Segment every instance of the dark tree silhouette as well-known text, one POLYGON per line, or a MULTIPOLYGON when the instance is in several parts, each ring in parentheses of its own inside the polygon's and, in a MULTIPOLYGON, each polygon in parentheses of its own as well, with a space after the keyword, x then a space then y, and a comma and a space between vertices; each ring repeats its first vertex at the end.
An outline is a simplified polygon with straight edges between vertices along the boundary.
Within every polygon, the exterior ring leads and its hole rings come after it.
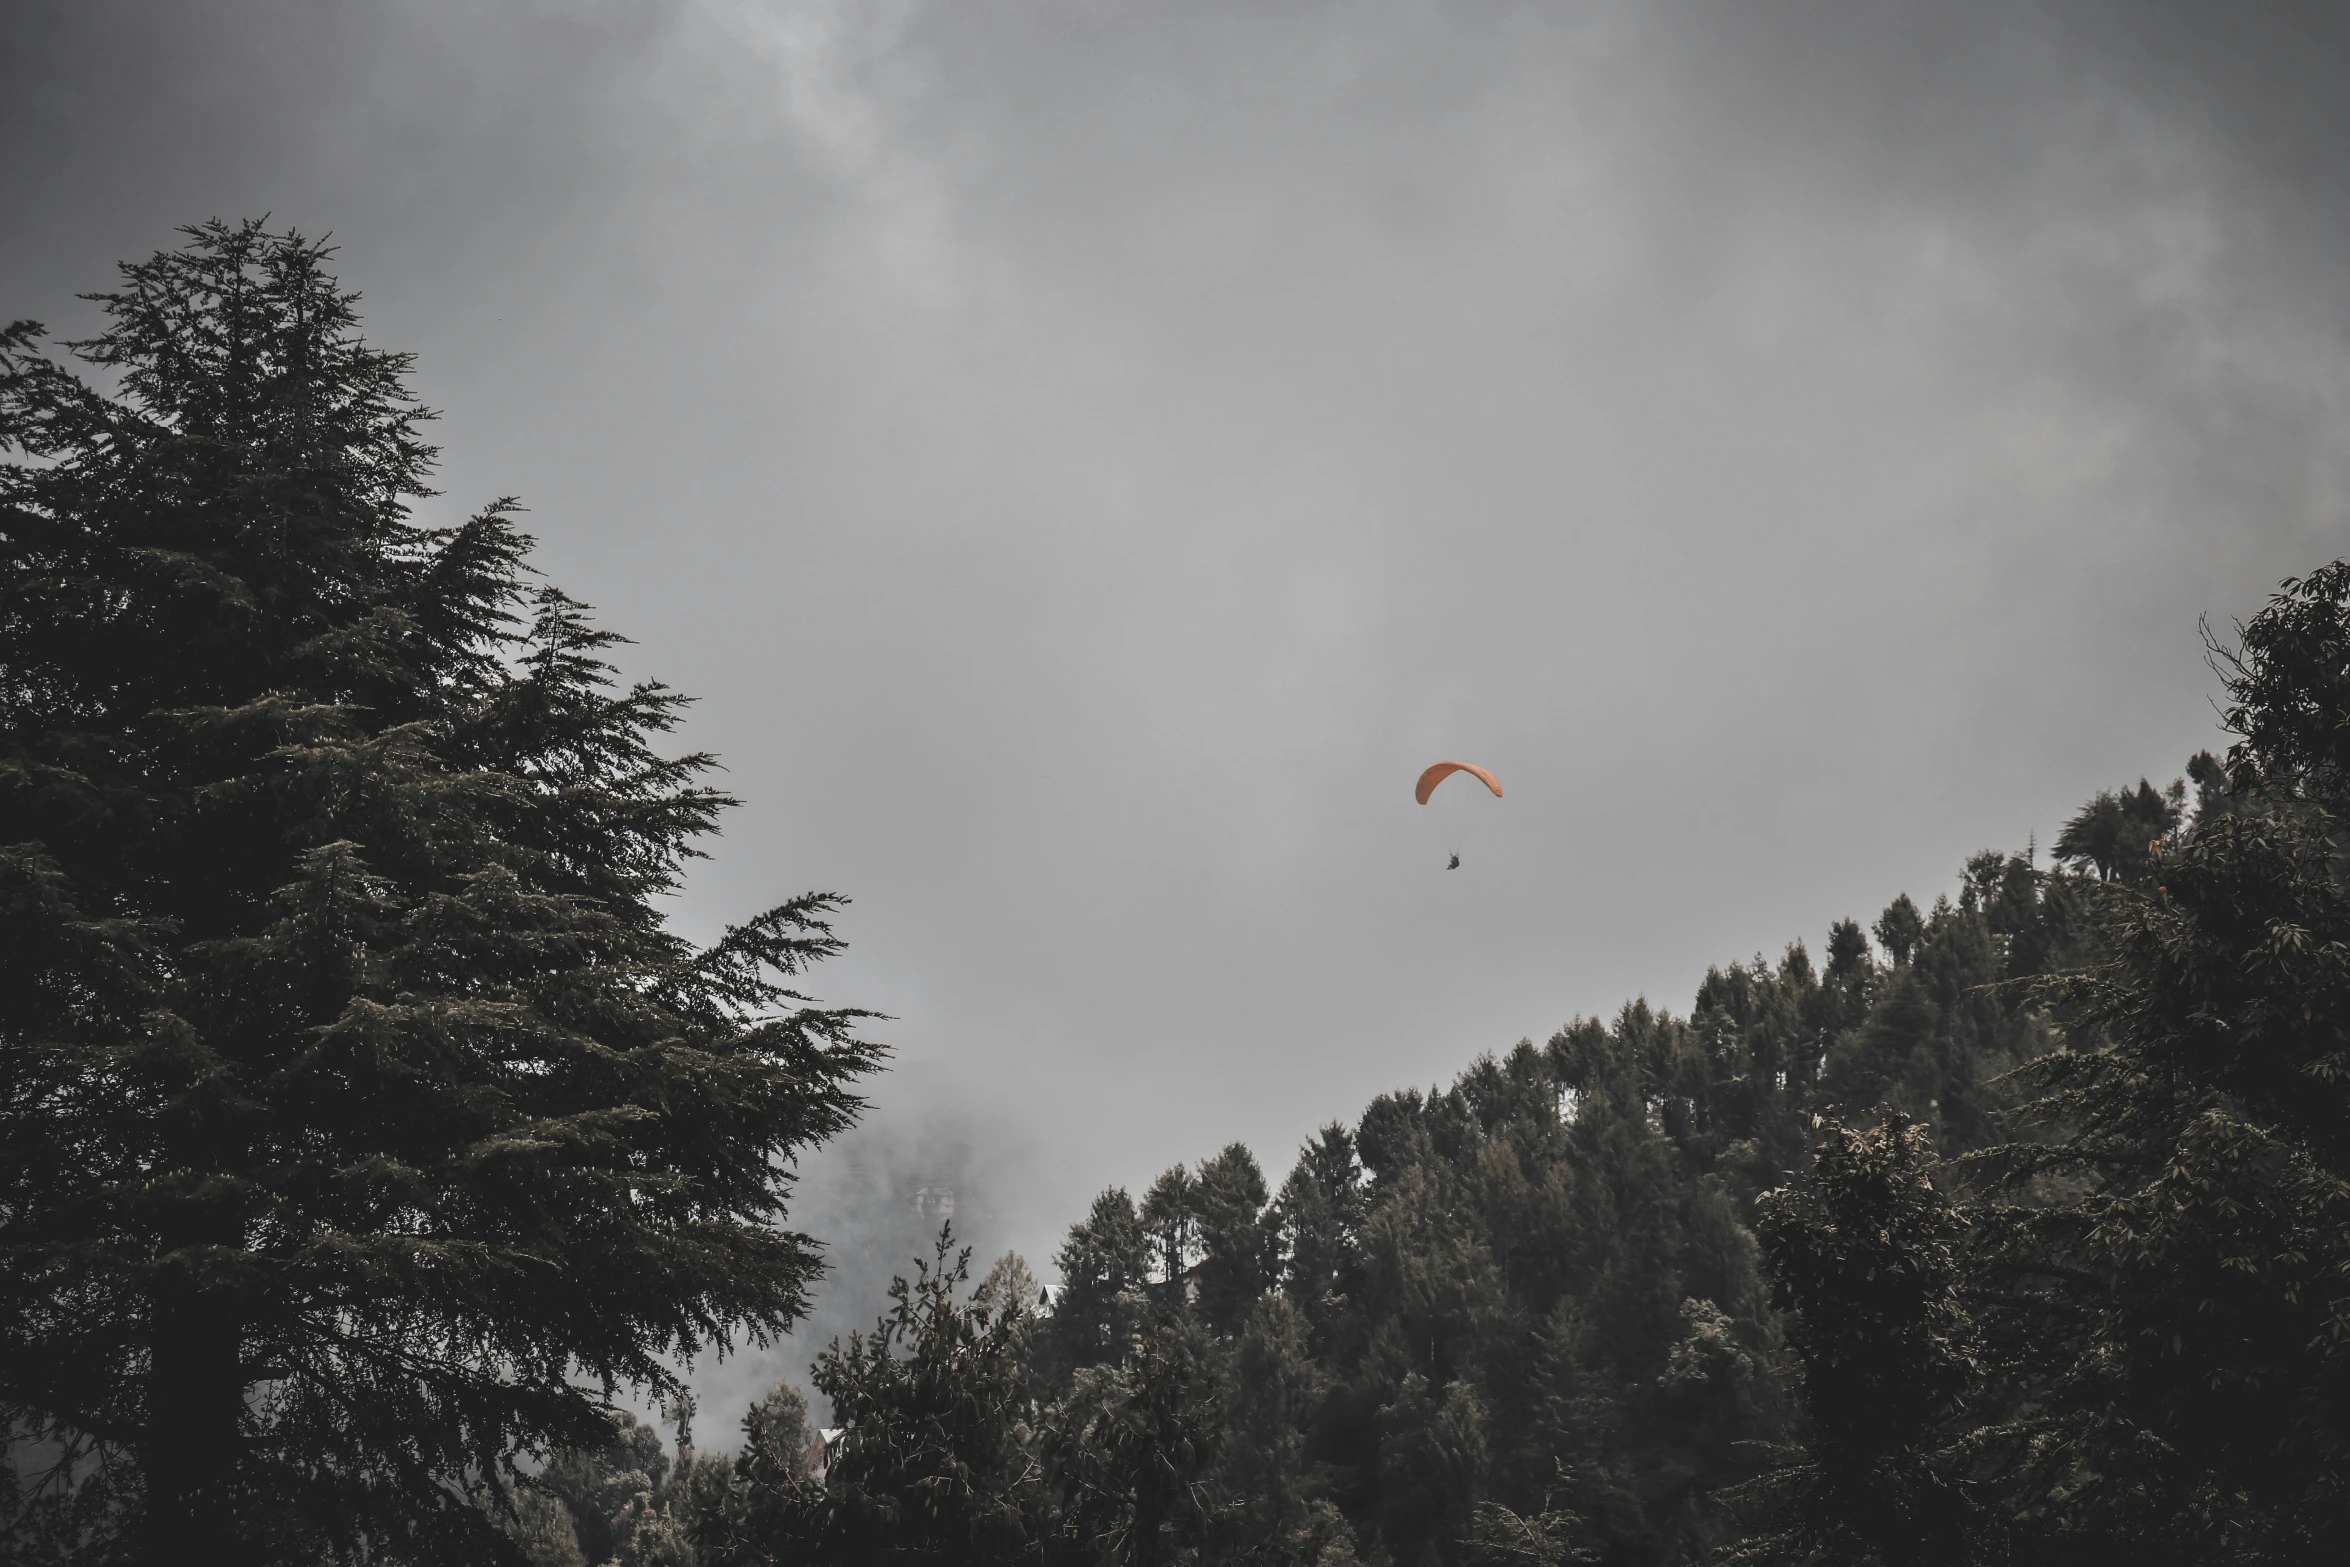
POLYGON ((2167 792, 2157 791, 2142 778, 2134 790, 2102 791, 2064 825, 2052 849, 2060 861, 2089 865, 2101 880, 2139 884, 2151 873, 2161 842, 2179 827, 2184 817, 2184 784, 2175 782, 2167 792))
POLYGON ((657 905, 731 800, 697 782, 708 758, 657 751, 684 699, 657 685, 619 686, 581 606, 530 581, 507 503, 445 528, 413 521, 431 461, 404 356, 366 347, 322 245, 255 225, 209 223, 182 248, 124 268, 100 336, 71 346, 116 388, 88 385, 11 326, 1 363, 0 704, 0 1398, 13 1433, 65 1444, 58 1472, 105 1512, 60 1525, 120 1534, 145 1561, 308 1561, 349 1542, 453 1563, 503 1548, 468 1499, 529 1446, 605 1439, 598 1384, 673 1385, 667 1354, 793 1321, 818 1260, 805 1239, 780 1230, 788 1156, 848 1124, 879 1050, 852 1038, 862 1013, 811 1006, 785 980, 836 949, 829 896, 799 897, 698 950, 666 931, 657 905))
POLYGON ((749 1564, 969 1563, 976 1567, 1033 1558, 1025 1549, 1035 1537, 1041 1475, 1025 1426, 1030 1301, 999 1298, 989 1289, 967 1295, 969 1252, 954 1249, 950 1232, 942 1229, 933 1257, 891 1285, 891 1305, 872 1330, 828 1349, 813 1370, 816 1387, 830 1399, 840 1436, 821 1484, 795 1483, 786 1506, 770 1510, 738 1535, 734 1559, 749 1564))
POLYGON ((1834 1563, 1955 1564, 1970 1560, 1978 1529, 1976 1512, 1939 1449, 1948 1441, 1947 1423, 1973 1375, 1972 1327, 1959 1298, 1963 1222, 1932 1178, 1936 1162, 1925 1129, 1886 1111, 1880 1126, 1858 1130, 1828 1122, 1803 1180, 1760 1198, 1758 1232, 1772 1278, 1773 1303, 1789 1315, 1787 1334, 1800 1368, 1809 1452, 1792 1477, 1799 1485, 1795 1524, 1776 1545, 1793 1557, 1834 1563))
POLYGON ((2069 1017, 2068 1047, 2031 1067, 2045 1140, 2002 1151, 2016 1201, 1986 1222, 1985 1292, 2006 1376, 2028 1393, 1998 1428, 2011 1510, 2030 1523, 2025 1542, 2042 1558, 2199 1562, 2336 1559, 2350 1551, 2350 1216, 2350 833, 2350 562, 2338 562, 2283 589, 2219 660, 2236 735, 2224 770, 2196 767, 2205 805, 2182 839, 2157 844, 2136 884, 2108 888, 2098 902, 2104 955, 2046 988, 2069 1017))

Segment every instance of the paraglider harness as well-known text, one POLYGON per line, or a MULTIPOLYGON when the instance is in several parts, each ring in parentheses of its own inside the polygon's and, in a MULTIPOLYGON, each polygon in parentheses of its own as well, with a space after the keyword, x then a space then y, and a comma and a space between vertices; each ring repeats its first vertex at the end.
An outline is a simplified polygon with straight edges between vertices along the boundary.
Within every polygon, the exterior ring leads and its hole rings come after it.
MULTIPOLYGON (((1466 772, 1483 784, 1495 798, 1502 798, 1503 790, 1500 781, 1491 771, 1475 764, 1456 761, 1442 761, 1431 765, 1420 774, 1414 789, 1415 802, 1423 807, 1427 805, 1435 788, 1453 773, 1466 772)), ((1456 847, 1450 853, 1447 870, 1458 869, 1461 863, 1459 851, 1456 847)))

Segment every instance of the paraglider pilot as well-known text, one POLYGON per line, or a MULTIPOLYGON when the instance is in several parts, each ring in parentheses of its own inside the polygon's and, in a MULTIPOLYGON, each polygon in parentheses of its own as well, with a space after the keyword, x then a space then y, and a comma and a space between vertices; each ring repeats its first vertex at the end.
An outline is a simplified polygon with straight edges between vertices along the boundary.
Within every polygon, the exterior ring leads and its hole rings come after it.
MULTIPOLYGON (((1484 784, 1494 798, 1502 798, 1503 790, 1499 779, 1488 770, 1475 764, 1453 761, 1442 761, 1429 766, 1418 778, 1414 792, 1416 803, 1426 807, 1435 787, 1454 773, 1465 772, 1484 784)), ((1458 869, 1461 863, 1459 852, 1456 848, 1450 854, 1447 870, 1458 869)))

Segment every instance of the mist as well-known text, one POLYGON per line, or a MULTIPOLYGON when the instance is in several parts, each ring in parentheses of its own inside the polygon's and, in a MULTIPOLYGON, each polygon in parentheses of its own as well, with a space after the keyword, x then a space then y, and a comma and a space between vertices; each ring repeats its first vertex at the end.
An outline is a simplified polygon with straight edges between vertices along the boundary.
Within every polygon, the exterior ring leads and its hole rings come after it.
MULTIPOLYGON (((799 1388, 820 1417, 825 1405, 813 1387, 812 1366, 828 1348, 874 1332, 876 1319, 890 1310, 889 1289, 894 1277, 916 1278, 918 1268, 939 1269, 941 1238, 950 1241, 945 1267, 964 1262, 974 1286, 1009 1249, 1012 1207, 1033 1181, 1018 1143, 998 1128, 936 1105, 912 1113, 892 1100, 808 1161, 790 1210, 791 1226, 820 1240, 827 1265, 807 1313, 786 1336, 765 1347, 742 1345, 725 1358, 707 1357, 691 1369, 695 1439, 703 1446, 731 1450, 751 1402, 781 1381, 799 1388)), ((664 1418, 669 1412, 646 1408, 646 1418, 664 1418)), ((1031 1223, 1050 1223, 1041 1213, 1031 1223)))

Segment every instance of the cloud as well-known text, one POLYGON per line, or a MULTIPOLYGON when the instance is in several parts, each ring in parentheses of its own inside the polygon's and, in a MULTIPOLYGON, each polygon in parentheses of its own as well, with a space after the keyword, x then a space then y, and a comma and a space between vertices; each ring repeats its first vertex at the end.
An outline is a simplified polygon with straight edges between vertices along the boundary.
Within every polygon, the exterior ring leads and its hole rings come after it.
MULTIPOLYGON (((679 34, 680 58, 669 67, 689 101, 703 78, 730 55, 748 59, 772 88, 765 96, 807 163, 836 184, 855 208, 854 243, 842 258, 844 267, 876 267, 901 302, 932 311, 951 308, 965 286, 949 189, 936 166, 908 144, 898 123, 902 99, 920 90, 901 68, 908 34, 927 7, 925 0, 769 0, 699 0, 679 34)), ((735 97, 722 100, 730 116, 758 110, 735 97)), ((720 138, 737 129, 722 123, 709 127, 720 138)))
POLYGON ((521 492, 549 573, 638 640, 631 663, 703 696, 693 727, 749 803, 678 912, 700 930, 810 883, 856 896, 831 994, 896 1014, 882 1114, 913 1122, 942 1102, 1007 1149, 1003 1238, 1039 1261, 1094 1190, 1246 1138, 1275 1175, 1316 1123, 1635 993, 1682 1005, 1704 969, 1942 885, 1969 850, 2042 836, 2091 790, 2170 769, 2214 737, 2195 631, 2339 549, 2346 488, 2342 23, 2302 9, 2133 5, 1304 3, 452 4, 90 3, 31 7, 0 102, 0 196, 27 220, 0 240, 10 313, 46 314, 190 217, 264 211, 339 236, 379 340, 420 350, 451 506, 521 492), (1457 874, 1407 793, 1428 759, 1488 761, 1511 786, 1457 874))

